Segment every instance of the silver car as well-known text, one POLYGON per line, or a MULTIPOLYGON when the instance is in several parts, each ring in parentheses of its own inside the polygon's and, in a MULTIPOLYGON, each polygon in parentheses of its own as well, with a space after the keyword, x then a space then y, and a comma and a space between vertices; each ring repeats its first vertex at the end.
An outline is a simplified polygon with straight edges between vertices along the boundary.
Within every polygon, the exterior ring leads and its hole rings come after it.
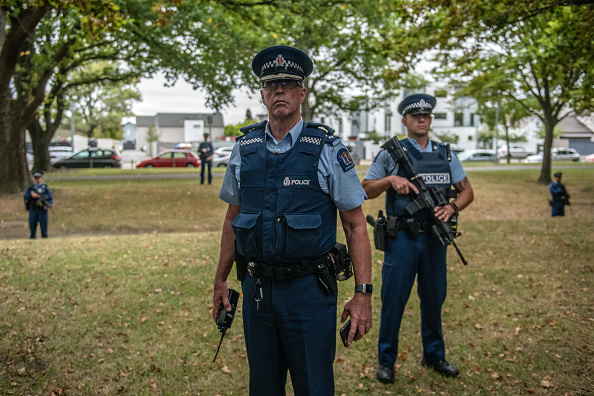
POLYGON ((50 161, 51 164, 69 157, 73 154, 73 148, 69 146, 50 146, 48 149, 49 153, 50 161))
POLYGON ((213 155, 212 162, 212 166, 215 167, 224 167, 228 166, 229 161, 231 154, 233 150, 233 146, 229 147, 222 147, 215 150, 213 155))
MULTIPOLYGON (((571 148, 551 148, 551 160, 556 161, 580 161, 580 155, 575 149, 571 148)), ((543 153, 542 151, 537 154, 527 157, 524 161, 528 163, 538 163, 543 161, 543 153)))

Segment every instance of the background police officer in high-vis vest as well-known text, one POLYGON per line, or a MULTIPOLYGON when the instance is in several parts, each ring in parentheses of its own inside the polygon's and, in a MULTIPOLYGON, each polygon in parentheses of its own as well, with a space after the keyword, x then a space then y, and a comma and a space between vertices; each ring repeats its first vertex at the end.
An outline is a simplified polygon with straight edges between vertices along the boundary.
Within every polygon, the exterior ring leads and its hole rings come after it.
POLYGON ((379 152, 364 179, 363 186, 370 199, 377 197, 386 191, 386 211, 389 219, 396 218, 395 222, 388 223, 397 224, 395 232, 396 237, 388 236, 382 272, 382 285, 381 289, 382 305, 378 352, 379 363, 376 375, 378 380, 385 383, 394 382, 394 366, 398 351, 398 335, 403 313, 416 276, 420 301, 423 350, 422 366, 433 368, 444 376, 457 377, 459 371, 445 360, 445 350, 441 325, 441 308, 446 296, 446 247, 430 232, 426 232, 429 224, 427 216, 435 216, 447 222, 451 217, 471 203, 474 197, 472 188, 460 163, 452 152, 450 162, 448 146, 429 140, 429 131, 432 118, 431 113, 436 104, 435 97, 424 94, 415 94, 407 97, 399 104, 398 111, 403 115, 402 122, 406 127, 408 137, 401 142, 417 173, 423 175, 427 186, 449 190, 453 184, 458 196, 448 205, 437 207, 434 213, 420 212, 412 218, 405 209, 411 201, 410 192, 420 192, 409 180, 404 168, 397 165, 385 149, 379 152))
POLYGON ((229 310, 227 279, 233 264, 235 249, 248 263, 249 271, 242 283, 243 295, 243 321, 250 372, 250 395, 284 395, 288 371, 296 395, 334 395, 333 363, 336 345, 336 317, 337 299, 335 274, 326 277, 328 253, 335 245, 338 209, 352 261, 356 286, 354 296, 344 307, 342 322, 350 317, 352 325, 347 342, 360 339, 372 326, 371 303, 371 249, 361 205, 366 197, 346 147, 321 124, 304 123, 299 109, 306 96, 303 80, 312 72, 313 63, 309 56, 294 47, 276 46, 265 49, 255 56, 251 66, 262 85, 261 98, 269 113, 269 121, 243 128, 244 135, 239 139, 233 150, 219 197, 229 205, 223 227, 220 256, 214 284, 213 317, 217 317, 221 301, 229 310))

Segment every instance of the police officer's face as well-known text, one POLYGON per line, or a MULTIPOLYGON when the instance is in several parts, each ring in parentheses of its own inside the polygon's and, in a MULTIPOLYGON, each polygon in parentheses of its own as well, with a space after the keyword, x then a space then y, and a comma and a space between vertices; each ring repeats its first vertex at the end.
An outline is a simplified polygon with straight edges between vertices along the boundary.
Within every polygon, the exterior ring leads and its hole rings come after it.
POLYGON ((407 128, 408 132, 415 135, 426 135, 429 131, 432 120, 432 114, 408 114, 403 117, 402 122, 407 128))
POLYGON ((306 89, 296 84, 289 80, 275 80, 273 83, 274 89, 270 90, 266 89, 262 89, 261 92, 262 101, 269 111, 269 116, 273 118, 289 118, 298 114, 300 114, 300 106, 305 99, 306 89), (290 81, 289 85, 281 83, 284 81, 290 81))

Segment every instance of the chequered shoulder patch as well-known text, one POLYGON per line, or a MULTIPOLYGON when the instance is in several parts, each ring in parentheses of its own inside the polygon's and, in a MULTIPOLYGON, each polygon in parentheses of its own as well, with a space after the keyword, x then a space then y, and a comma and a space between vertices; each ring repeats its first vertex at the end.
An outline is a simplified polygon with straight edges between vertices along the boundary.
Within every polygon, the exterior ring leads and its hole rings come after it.
POLYGON ((311 144, 320 145, 322 141, 322 139, 318 137, 307 136, 303 136, 300 138, 300 142, 311 143, 311 144))
POLYGON ((243 146, 254 143, 263 143, 263 138, 259 137, 257 138, 253 138, 245 140, 245 139, 240 140, 240 145, 243 146))

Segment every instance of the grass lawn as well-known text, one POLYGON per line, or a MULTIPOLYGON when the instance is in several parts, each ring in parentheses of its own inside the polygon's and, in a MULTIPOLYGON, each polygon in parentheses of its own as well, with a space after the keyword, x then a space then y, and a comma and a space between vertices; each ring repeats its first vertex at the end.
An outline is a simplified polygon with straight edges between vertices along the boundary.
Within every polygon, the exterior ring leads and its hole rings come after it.
MULTIPOLYGON (((0 197, 0 395, 247 395, 248 370, 240 314, 228 332, 216 361, 212 362, 220 336, 211 317, 213 276, 218 258, 220 230, 226 206, 216 198, 223 178, 214 178, 213 186, 199 186, 198 177, 166 178, 158 179, 94 180, 47 180, 56 200, 50 216, 50 239, 29 241, 22 195, 0 197)), ((594 392, 594 265, 592 261, 594 241, 594 168, 564 170, 564 181, 573 199, 565 218, 550 218, 547 187, 535 182, 540 171, 468 171, 476 196, 474 204, 461 214, 459 245, 470 264, 465 268, 451 248, 448 257, 448 293, 443 317, 448 359, 462 371, 458 380, 446 379, 421 367, 420 319, 416 291, 410 297, 400 335, 400 351, 394 385, 384 385, 375 381, 380 306, 379 292, 373 298, 374 326, 368 336, 346 349, 338 342, 335 367, 336 395, 518 395, 586 395, 594 392)), ((339 314, 345 300, 352 295, 353 279, 339 285, 339 314)), ((377 291, 381 284, 381 254, 373 252, 373 276, 377 291)), ((365 202, 364 213, 376 215, 383 205, 383 198, 365 202)), ((239 282, 230 278, 229 285, 239 291, 239 282)))

